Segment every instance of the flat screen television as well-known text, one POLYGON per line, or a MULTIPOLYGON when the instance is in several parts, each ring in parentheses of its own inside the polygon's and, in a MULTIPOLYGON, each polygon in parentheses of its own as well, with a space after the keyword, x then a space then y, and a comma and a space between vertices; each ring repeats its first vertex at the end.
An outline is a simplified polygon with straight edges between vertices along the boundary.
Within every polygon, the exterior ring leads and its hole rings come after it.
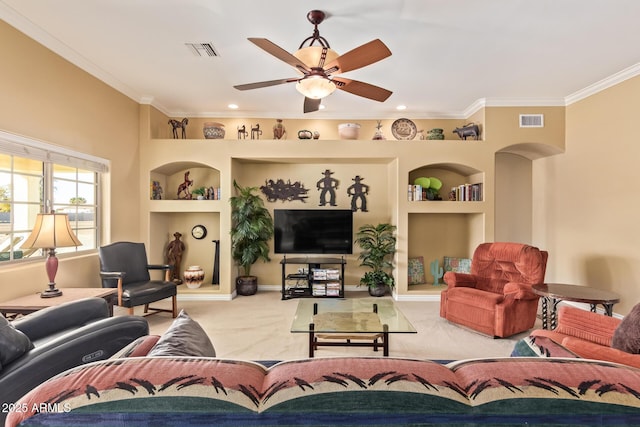
POLYGON ((353 211, 344 209, 317 210, 309 209, 274 209, 274 253, 293 254, 353 254, 353 211))

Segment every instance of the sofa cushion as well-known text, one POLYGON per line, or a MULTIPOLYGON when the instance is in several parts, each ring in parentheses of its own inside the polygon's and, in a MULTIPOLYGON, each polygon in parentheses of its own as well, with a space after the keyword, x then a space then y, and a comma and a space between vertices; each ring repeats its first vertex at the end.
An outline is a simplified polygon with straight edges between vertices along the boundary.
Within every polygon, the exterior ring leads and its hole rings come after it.
POLYGON ((194 321, 183 309, 167 331, 158 341, 147 355, 152 356, 184 356, 207 357, 216 357, 215 350, 210 340, 203 329, 198 322, 194 321))
POLYGON ((578 356, 563 346, 557 343, 548 337, 531 335, 517 342, 511 354, 512 357, 564 357, 577 358, 578 356))
POLYGON ((611 347, 630 353, 636 354, 640 354, 640 304, 633 307, 630 313, 624 317, 614 332, 611 347))
POLYGON ((33 348, 33 344, 25 334, 15 328, 6 320, 4 316, 0 315, 0 369, 21 356, 29 350, 33 348))

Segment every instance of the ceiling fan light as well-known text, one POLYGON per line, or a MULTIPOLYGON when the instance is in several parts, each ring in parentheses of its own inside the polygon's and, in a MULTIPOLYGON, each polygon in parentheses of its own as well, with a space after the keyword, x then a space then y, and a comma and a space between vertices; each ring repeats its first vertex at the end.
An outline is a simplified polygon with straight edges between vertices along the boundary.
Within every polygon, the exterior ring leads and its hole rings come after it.
MULTIPOLYGON (((309 67, 315 67, 319 66, 320 61, 323 50, 323 48, 318 46, 314 46, 310 47, 305 47, 298 50, 294 54, 298 59, 309 67)), ((337 52, 328 47, 324 63, 325 65, 336 59, 339 56, 337 52)))
POLYGON ((323 77, 308 77, 298 81, 296 85, 296 89, 307 98, 316 99, 321 99, 333 93, 336 89, 336 85, 330 80, 323 77))

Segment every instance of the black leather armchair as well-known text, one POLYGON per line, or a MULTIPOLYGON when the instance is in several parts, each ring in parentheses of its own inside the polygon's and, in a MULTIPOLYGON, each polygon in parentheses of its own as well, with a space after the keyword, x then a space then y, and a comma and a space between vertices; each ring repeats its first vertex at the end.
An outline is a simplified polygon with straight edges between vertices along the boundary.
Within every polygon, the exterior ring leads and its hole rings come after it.
POLYGON ((103 287, 117 288, 118 305, 129 308, 129 314, 133 314, 134 306, 144 305, 144 314, 151 310, 155 312, 171 312, 174 319, 177 315, 177 285, 169 279, 171 265, 154 265, 148 264, 144 243, 126 242, 117 242, 99 248, 100 270, 103 287), (171 310, 150 307, 149 304, 167 298, 172 298, 172 306, 171 310), (150 270, 164 270, 164 280, 152 280, 150 276, 150 270))
POLYGON ((101 298, 88 298, 43 309, 12 322, 10 326, 23 333, 31 342, 30 349, 7 364, 0 366, 0 404, 4 411, 0 412, 0 425, 3 425, 9 406, 33 388, 51 377, 71 368, 94 361, 107 359, 136 339, 147 334, 149 330, 147 321, 143 317, 133 316, 110 317, 106 301, 101 298))

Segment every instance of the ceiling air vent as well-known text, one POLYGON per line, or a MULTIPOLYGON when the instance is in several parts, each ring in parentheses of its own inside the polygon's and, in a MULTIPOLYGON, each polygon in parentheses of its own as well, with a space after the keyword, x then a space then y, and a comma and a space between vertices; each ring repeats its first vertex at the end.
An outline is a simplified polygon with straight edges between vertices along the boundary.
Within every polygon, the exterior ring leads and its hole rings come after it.
POLYGON ((204 56, 215 57, 219 56, 212 43, 186 43, 186 45, 195 55, 200 57, 204 56))
POLYGON ((521 114, 519 117, 520 128, 539 128, 544 127, 544 114, 521 114))

